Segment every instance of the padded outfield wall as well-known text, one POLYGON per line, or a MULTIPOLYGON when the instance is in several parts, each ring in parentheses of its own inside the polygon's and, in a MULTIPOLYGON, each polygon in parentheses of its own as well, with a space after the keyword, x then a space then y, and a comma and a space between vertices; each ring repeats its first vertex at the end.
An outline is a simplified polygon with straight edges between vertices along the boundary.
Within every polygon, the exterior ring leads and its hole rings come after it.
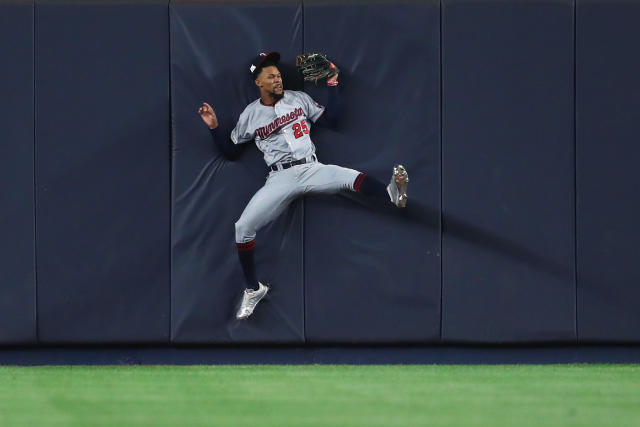
POLYGON ((640 318, 635 302, 640 295, 634 243, 640 238, 637 156, 640 107, 640 61, 633 53, 640 39, 638 2, 594 0, 468 1, 461 0, 383 1, 195 1, 3 0, 0 4, 0 52, 6 60, 0 70, 2 142, 0 193, 0 344, 314 344, 473 343, 478 344, 640 342, 640 318), (234 244, 234 223, 268 172, 259 152, 252 147, 232 162, 218 152, 196 111, 202 100, 212 103, 225 130, 230 131, 243 107, 259 96, 247 74, 248 62, 257 52, 280 50, 286 89, 305 90, 323 104, 327 95, 323 87, 303 83, 294 66, 296 53, 323 50, 339 65, 344 112, 337 127, 312 131, 320 161, 360 169, 386 182, 394 163, 404 163, 411 177, 409 207, 404 211, 376 206, 356 194, 301 198, 257 235, 258 274, 274 286, 271 296, 248 321, 236 322, 234 313, 243 282, 234 244))

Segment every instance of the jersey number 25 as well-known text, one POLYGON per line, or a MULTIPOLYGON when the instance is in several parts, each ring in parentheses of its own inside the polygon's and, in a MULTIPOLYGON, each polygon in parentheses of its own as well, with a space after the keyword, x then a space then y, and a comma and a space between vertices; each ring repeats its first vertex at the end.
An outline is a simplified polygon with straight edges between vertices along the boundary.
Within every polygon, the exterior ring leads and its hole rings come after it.
POLYGON ((295 123, 292 127, 293 131, 294 131, 294 135, 296 139, 301 137, 305 134, 309 134, 309 130, 305 120, 303 120, 299 123, 295 123))

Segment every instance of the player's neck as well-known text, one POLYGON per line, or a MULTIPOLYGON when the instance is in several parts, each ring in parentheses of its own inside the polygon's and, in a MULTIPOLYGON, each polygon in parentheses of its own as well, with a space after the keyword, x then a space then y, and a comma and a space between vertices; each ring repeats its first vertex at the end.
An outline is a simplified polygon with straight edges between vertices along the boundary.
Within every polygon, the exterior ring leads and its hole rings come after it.
POLYGON ((262 104, 271 106, 275 104, 280 98, 276 98, 272 95, 268 93, 261 93, 261 100, 262 104))

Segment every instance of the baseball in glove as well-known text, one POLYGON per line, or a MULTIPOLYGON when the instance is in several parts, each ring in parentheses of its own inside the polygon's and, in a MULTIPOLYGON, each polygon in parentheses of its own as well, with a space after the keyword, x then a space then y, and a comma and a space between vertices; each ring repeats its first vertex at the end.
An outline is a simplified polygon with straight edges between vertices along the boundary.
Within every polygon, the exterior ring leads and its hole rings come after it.
POLYGON ((326 54, 316 53, 304 53, 296 57, 296 65, 301 73, 302 73, 305 81, 312 81, 317 84, 318 81, 325 78, 329 78, 339 73, 339 69, 328 59, 326 54))

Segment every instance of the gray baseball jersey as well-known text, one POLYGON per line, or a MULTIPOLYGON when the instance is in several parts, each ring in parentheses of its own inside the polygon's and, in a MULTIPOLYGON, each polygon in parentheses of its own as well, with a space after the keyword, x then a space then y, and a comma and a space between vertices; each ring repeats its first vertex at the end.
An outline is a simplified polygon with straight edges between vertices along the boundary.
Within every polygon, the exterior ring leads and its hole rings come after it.
POLYGON ((306 93, 297 91, 284 91, 284 97, 272 105, 264 105, 259 98, 247 106, 240 116, 237 124, 231 134, 232 141, 236 144, 246 143, 255 140, 257 146, 264 154, 265 163, 270 166, 276 163, 305 159, 307 163, 276 171, 270 171, 265 184, 252 198, 235 224, 237 243, 246 243, 255 239, 256 231, 277 217, 296 198, 308 193, 335 193, 342 190, 354 190, 355 181, 361 175, 358 171, 333 165, 325 165, 315 160, 315 147, 310 138, 311 125, 309 121, 316 121, 324 111, 324 107, 317 103, 306 93))
POLYGON ((260 99, 249 104, 241 114, 237 124, 231 134, 232 141, 236 144, 246 143, 254 140, 258 148, 263 152, 265 162, 269 165, 279 162, 296 160, 311 157, 315 152, 315 147, 310 138, 311 124, 309 120, 314 122, 324 113, 324 107, 316 102, 305 92, 286 90, 282 98, 273 105, 264 105, 260 99))

